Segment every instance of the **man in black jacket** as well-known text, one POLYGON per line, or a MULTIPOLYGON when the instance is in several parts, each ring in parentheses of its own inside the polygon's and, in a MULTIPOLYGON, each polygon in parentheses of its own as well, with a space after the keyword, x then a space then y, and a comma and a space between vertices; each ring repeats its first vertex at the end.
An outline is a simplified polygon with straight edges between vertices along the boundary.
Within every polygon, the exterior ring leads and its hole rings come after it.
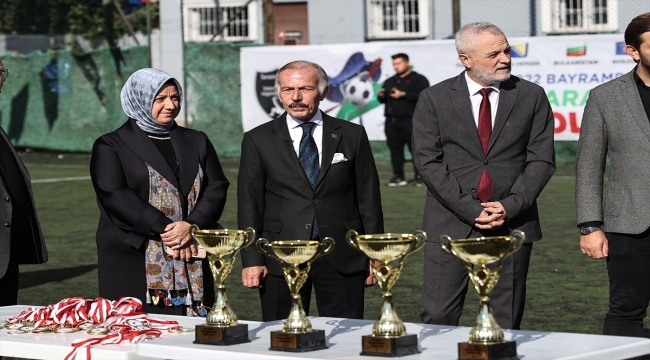
MULTIPOLYGON (((17 305, 19 269, 19 264, 34 264, 46 262, 48 257, 42 233, 36 214, 31 185, 31 180, 28 172, 9 139, 4 131, 0 128, 0 288, 3 294, 0 298, 0 306, 17 305)), ((0 91, 9 72, 0 59, 0 91)))
MULTIPOLYGON (((407 184, 403 170, 404 160, 404 146, 406 145, 412 154, 411 144, 412 130, 412 118, 420 92, 430 86, 428 80, 422 75, 411 70, 408 54, 400 53, 392 56, 394 69, 397 73, 392 77, 387 79, 378 93, 378 101, 385 104, 385 131, 387 143, 390 150, 393 170, 393 176, 387 186, 402 186, 407 184)), ((423 186, 416 169, 413 185, 423 186)))

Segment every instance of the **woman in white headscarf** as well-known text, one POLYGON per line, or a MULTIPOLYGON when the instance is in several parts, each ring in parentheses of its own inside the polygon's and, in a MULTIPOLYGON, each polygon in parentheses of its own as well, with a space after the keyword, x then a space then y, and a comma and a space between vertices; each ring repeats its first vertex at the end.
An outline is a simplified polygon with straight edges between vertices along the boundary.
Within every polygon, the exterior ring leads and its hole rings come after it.
POLYGON ((120 128, 97 139, 93 147, 91 163, 91 175, 100 210, 100 217, 96 239, 98 250, 99 295, 110 300, 117 300, 125 295, 143 300, 143 311, 154 313, 205 315, 203 304, 211 306, 214 298, 213 280, 205 259, 201 259, 196 243, 189 235, 190 226, 194 224, 202 229, 215 228, 224 208, 229 183, 224 174, 214 147, 204 133, 178 126, 174 120, 179 113, 183 93, 178 81, 162 71, 154 69, 140 69, 128 79, 121 92, 122 107, 129 119, 120 128))

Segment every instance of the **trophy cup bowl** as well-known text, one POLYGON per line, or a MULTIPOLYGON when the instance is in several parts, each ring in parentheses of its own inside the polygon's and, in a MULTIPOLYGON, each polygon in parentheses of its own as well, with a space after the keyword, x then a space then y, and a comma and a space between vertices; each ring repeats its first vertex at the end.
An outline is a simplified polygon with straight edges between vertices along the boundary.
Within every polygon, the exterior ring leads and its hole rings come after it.
POLYGON ((372 269, 382 292, 383 302, 380 315, 373 327, 371 336, 362 336, 362 350, 361 355, 380 356, 404 356, 419 353, 417 338, 415 334, 408 335, 404 324, 397 314, 393 301, 391 289, 399 277, 405 257, 422 248, 426 240, 426 233, 419 230, 411 234, 369 234, 361 235, 351 229, 346 235, 346 239, 351 246, 359 250, 372 260, 372 269))
POLYGON ((513 230, 509 236, 502 236, 461 239, 453 239, 443 234, 438 240, 439 246, 446 252, 457 257, 465 263, 469 274, 469 278, 479 294, 479 313, 475 324, 470 331, 469 342, 459 344, 459 359, 517 359, 516 342, 505 340, 503 331, 493 316, 490 305, 489 294, 498 281, 502 263, 505 258, 521 248, 525 239, 525 234, 519 230, 513 230), (485 357, 475 357, 481 353, 485 357), (490 269, 487 265, 494 265, 490 269))
POLYGON ((215 303, 207 315, 205 325, 197 325, 195 343, 215 345, 230 345, 248 342, 248 325, 238 323, 238 318, 229 305, 224 284, 225 279, 232 269, 235 257, 239 250, 251 244, 255 238, 255 230, 251 228, 244 230, 235 230, 221 229, 201 230, 194 224, 190 230, 191 237, 206 250, 215 285, 215 303))
POLYGON ((260 252, 279 261, 289 288, 292 298, 292 302, 290 314, 284 322, 282 331, 271 331, 271 345, 270 350, 297 352, 302 352, 323 349, 327 348, 324 330, 313 330, 312 325, 307 317, 302 305, 302 301, 299 292, 307 278, 312 262, 318 258, 330 252, 334 246, 334 242, 332 238, 327 237, 321 240, 290 240, 272 241, 262 238, 256 243, 260 252))

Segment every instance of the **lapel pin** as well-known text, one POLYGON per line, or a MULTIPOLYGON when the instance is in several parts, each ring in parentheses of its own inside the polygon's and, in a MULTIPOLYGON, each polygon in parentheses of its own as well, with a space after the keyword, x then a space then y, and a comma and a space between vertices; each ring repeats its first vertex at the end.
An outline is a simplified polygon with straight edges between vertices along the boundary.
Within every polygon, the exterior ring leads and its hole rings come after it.
POLYGON ((334 139, 338 139, 338 135, 336 134, 332 134, 332 138, 334 139))

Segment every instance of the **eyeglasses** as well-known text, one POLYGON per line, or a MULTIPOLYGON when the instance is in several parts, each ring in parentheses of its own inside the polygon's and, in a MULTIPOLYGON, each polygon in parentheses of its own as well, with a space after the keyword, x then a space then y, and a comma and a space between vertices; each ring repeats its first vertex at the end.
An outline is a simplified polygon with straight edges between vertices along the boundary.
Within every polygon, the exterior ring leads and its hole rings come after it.
POLYGON ((9 71, 8 69, 3 69, 1 71, 0 69, 0 74, 5 80, 8 77, 9 71))

